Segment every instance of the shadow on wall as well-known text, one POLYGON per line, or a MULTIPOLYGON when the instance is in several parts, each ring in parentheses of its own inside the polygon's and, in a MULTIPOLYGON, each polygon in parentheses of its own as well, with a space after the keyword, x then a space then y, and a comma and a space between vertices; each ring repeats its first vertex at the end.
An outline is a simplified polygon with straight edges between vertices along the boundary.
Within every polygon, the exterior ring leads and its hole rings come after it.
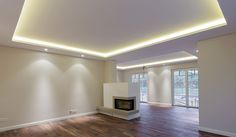
POLYGON ((169 67, 154 67, 156 68, 152 68, 148 69, 149 83, 149 101, 151 102, 155 102, 166 103, 171 104, 171 68, 169 67))

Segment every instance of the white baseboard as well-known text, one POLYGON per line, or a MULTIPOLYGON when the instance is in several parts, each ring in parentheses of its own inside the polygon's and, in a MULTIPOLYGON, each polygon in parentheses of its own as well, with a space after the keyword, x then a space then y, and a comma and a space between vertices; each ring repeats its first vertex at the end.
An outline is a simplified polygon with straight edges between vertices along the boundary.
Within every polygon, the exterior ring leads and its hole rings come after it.
POLYGON ((84 116, 89 115, 97 114, 97 111, 92 112, 82 113, 78 114, 65 116, 51 119, 40 121, 29 123, 28 123, 17 125, 6 127, 0 128, 0 132, 2 132, 12 130, 26 127, 33 126, 45 123, 51 122, 64 120, 72 118, 84 116))
POLYGON ((236 133, 233 133, 225 131, 218 130, 204 127, 199 127, 199 131, 207 132, 220 135, 232 137, 236 137, 236 133))
POLYGON ((172 106, 172 104, 168 103, 155 102, 149 102, 147 103, 160 105, 172 106))

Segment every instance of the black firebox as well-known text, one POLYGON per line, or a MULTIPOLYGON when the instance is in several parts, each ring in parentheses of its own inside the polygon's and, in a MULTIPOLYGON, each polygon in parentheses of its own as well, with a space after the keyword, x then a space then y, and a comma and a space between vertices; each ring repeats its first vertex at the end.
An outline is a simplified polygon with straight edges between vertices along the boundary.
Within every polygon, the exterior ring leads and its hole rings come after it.
POLYGON ((135 99, 114 99, 115 106, 114 104, 115 108, 115 109, 119 109, 129 111, 134 110, 135 106, 135 101, 134 103, 135 99))

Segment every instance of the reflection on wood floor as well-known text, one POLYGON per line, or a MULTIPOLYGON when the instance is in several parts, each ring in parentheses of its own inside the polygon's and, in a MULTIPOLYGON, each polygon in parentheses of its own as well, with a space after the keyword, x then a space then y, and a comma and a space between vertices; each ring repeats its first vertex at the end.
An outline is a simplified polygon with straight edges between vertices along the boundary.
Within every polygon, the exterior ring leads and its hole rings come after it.
POLYGON ((127 121, 112 117, 100 114, 69 119, 63 121, 53 122, 36 126, 29 127, 0 133, 0 137, 221 137, 216 135, 200 132, 198 132, 198 110, 189 108, 177 107, 162 107, 155 105, 145 104, 141 104, 141 118, 130 121, 127 121))

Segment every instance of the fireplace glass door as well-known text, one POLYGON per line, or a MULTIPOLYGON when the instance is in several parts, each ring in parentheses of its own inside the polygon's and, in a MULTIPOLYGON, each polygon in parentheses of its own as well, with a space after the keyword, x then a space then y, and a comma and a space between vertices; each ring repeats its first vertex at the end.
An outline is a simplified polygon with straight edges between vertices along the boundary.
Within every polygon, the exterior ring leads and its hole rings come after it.
POLYGON ((134 99, 115 99, 115 109, 119 109, 128 111, 133 110, 134 110, 134 99))

